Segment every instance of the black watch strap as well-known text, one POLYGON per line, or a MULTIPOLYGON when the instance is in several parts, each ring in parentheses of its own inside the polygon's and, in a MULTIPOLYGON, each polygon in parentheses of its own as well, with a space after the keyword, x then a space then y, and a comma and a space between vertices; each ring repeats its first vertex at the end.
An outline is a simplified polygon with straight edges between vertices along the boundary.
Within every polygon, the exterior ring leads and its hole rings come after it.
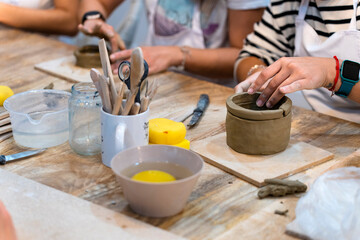
POLYGON ((105 17, 98 11, 88 11, 90 12, 86 12, 83 16, 82 19, 82 23, 83 25, 85 21, 91 19, 103 19, 101 20, 106 21, 105 17))

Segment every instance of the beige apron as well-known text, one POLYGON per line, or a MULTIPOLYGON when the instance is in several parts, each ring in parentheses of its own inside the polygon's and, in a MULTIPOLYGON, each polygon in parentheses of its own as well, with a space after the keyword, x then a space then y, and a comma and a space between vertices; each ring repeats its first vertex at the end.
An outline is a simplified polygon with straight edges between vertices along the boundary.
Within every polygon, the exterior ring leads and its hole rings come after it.
MULTIPOLYGON (((294 56, 299 57, 309 56, 314 57, 323 57, 332 58, 335 54, 339 59, 346 60, 344 59, 355 61, 360 63, 360 32, 356 28, 356 12, 358 0, 353 0, 354 9, 354 13, 350 23, 349 29, 336 32, 322 43, 316 31, 305 21, 306 12, 309 4, 309 0, 302 0, 296 22, 295 49, 294 56)), ((351 121, 360 123, 360 104, 345 98, 340 97, 335 95, 331 97, 331 93, 326 88, 318 88, 320 89, 304 90, 303 93, 308 102, 315 111, 351 121)))
POLYGON ((171 36, 160 36, 155 33, 154 19, 158 2, 157 0, 146 0, 147 7, 148 13, 149 28, 146 41, 146 45, 153 46, 159 45, 166 46, 191 46, 191 47, 204 49, 205 45, 202 31, 201 26, 200 17, 199 4, 195 4, 194 14, 192 21, 192 29, 187 29, 176 34, 171 36))

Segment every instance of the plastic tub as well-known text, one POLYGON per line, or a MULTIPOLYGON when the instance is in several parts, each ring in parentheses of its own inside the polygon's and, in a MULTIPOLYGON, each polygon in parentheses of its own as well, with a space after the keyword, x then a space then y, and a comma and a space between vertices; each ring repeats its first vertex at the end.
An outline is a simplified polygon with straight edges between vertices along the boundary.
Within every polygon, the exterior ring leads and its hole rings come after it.
POLYGON ((67 142, 69 134, 68 107, 68 101, 71 95, 70 93, 64 91, 54 90, 33 90, 17 94, 7 99, 4 103, 4 107, 10 114, 11 123, 14 137, 16 143, 22 146, 33 148, 45 148, 54 146, 67 142))

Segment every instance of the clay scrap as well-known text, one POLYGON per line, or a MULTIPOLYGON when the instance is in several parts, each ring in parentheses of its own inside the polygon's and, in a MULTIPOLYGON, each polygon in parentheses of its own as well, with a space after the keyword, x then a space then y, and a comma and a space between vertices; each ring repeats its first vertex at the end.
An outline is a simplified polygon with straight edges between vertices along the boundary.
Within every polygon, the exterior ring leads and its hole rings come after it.
POLYGON ((265 179, 264 182, 269 184, 259 189, 258 193, 258 197, 261 199, 270 196, 278 197, 296 193, 304 192, 307 190, 307 186, 303 183, 297 180, 295 181, 290 180, 272 179, 265 179))

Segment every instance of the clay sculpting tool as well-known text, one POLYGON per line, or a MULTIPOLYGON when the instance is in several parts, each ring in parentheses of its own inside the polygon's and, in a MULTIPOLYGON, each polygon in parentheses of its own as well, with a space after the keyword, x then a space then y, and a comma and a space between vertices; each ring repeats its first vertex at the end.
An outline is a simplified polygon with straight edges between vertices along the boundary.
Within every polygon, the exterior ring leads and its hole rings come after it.
POLYGON ((113 109, 112 114, 117 115, 121 115, 123 110, 122 105, 124 92, 125 92, 126 85, 122 82, 120 82, 120 86, 119 93, 115 102, 114 108, 113 109))
POLYGON ((150 100, 149 96, 146 96, 142 98, 141 101, 140 113, 145 112, 147 110, 150 100))
POLYGON ((105 77, 109 79, 110 90, 112 102, 114 103, 117 98, 117 93, 115 84, 112 72, 109 58, 106 46, 106 43, 104 39, 100 39, 98 43, 101 61, 102 67, 105 77))
POLYGON ((134 91, 130 91, 130 94, 125 104, 124 111, 123 110, 122 115, 128 115, 130 111, 133 104, 134 104, 135 98, 138 92, 139 88, 138 86, 134 91))
POLYGON ((108 79, 103 75, 100 74, 98 77, 99 77, 100 87, 101 85, 101 90, 104 96, 104 103, 103 101, 104 110, 108 113, 112 113, 112 106, 110 98, 110 94, 109 85, 107 83, 108 79))
MULTIPOLYGON (((135 88, 140 87, 144 72, 144 63, 143 54, 141 48, 137 47, 132 51, 131 58, 130 80, 130 90, 133 92, 135 88)), ((135 99, 135 102, 140 102, 140 93, 138 93, 135 99)))
POLYGON ((108 85, 106 84, 100 83, 103 81, 100 76, 101 76, 101 73, 96 69, 92 68, 90 71, 90 75, 93 82, 95 86, 98 91, 101 98, 104 110, 104 111, 109 112, 111 108, 110 99, 106 99, 110 96, 105 96, 104 91, 104 90, 108 89, 108 85), (105 87, 104 88, 104 89, 101 88, 105 87))
POLYGON ((197 106, 193 111, 193 112, 184 118, 181 122, 183 122, 188 118, 191 116, 193 117, 191 119, 187 126, 190 128, 191 128, 197 124, 205 111, 209 104, 209 96, 206 94, 201 94, 201 95, 197 104, 197 106))
POLYGON ((135 115, 139 113, 140 107, 140 103, 136 103, 136 101, 132 106, 130 112, 129 116, 130 115, 135 115))
POLYGON ((42 149, 27 151, 10 155, 0 155, 0 164, 3 165, 11 161, 13 161, 17 160, 31 156, 38 154, 46 150, 46 148, 42 149))

